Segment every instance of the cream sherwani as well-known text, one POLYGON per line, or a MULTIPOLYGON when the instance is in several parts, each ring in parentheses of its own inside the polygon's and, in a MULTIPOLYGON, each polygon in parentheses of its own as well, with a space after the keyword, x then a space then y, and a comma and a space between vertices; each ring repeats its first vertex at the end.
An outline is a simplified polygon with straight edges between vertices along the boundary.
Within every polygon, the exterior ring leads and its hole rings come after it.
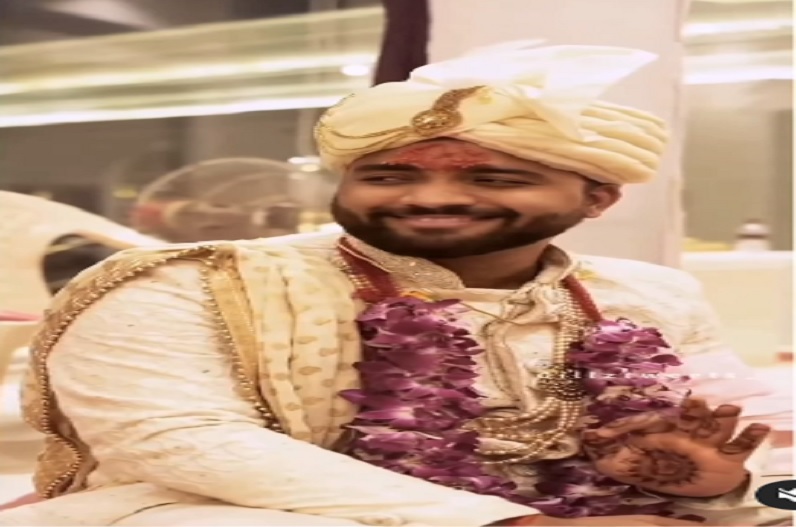
MULTIPOLYGON (((196 259, 184 258, 157 265, 115 287, 109 287, 71 321, 46 358, 49 383, 65 420, 72 424, 93 463, 82 463, 82 490, 0 514, 0 525, 387 525, 480 526, 505 518, 534 514, 534 509, 437 485, 374 467, 334 452, 335 437, 321 422, 321 412, 349 421, 351 412, 311 391, 320 386, 338 388, 356 386, 351 357, 338 360, 336 373, 325 372, 321 357, 334 356, 338 350, 313 344, 318 334, 304 333, 299 322, 305 311, 320 325, 322 303, 341 320, 337 333, 341 349, 358 348, 353 320, 356 310, 342 285, 333 285, 336 234, 240 243, 250 255, 264 251, 273 259, 286 258, 277 282, 270 273, 256 284, 263 264, 239 272, 243 283, 253 291, 285 291, 292 299, 291 287, 315 281, 318 287, 302 306, 294 300, 262 321, 270 332, 294 323, 291 346, 316 362, 303 365, 298 358, 288 360, 281 375, 275 363, 279 362, 278 344, 264 345, 261 367, 275 385, 301 375, 316 378, 290 392, 297 403, 268 386, 261 388, 265 402, 284 408, 274 412, 287 427, 288 435, 269 430, 262 408, 247 393, 253 383, 222 348, 234 337, 218 331, 219 312, 235 312, 228 302, 213 301, 205 270, 196 259), (303 420, 292 419, 290 404, 303 405, 303 420)), ((456 277, 428 262, 392 256, 360 244, 360 249, 404 284, 430 289, 438 296, 462 299, 470 308, 470 321, 486 347, 481 366, 480 388, 492 407, 533 407, 536 394, 526 386, 551 353, 557 312, 552 285, 568 274, 576 272, 607 318, 627 317, 639 324, 660 328, 673 348, 691 363, 716 364, 718 379, 724 371, 743 371, 742 364, 718 342, 713 317, 701 296, 696 281, 679 271, 632 261, 572 256, 558 250, 549 251, 545 268, 538 278, 517 291, 465 289, 456 277)), ((724 524, 730 517, 757 524, 767 519, 756 509, 737 510, 755 505, 749 493, 756 489, 755 480, 749 488, 716 500, 683 500, 682 506, 724 524)), ((751 380, 744 384, 747 393, 727 393, 723 401, 754 406, 768 394, 765 387, 751 380)), ((510 474, 521 487, 531 487, 533 470, 510 474)), ((756 474, 765 452, 761 452, 748 466, 756 474)), ((256 301, 251 296, 248 303, 257 314, 256 301)), ((216 290, 233 286, 215 283, 216 290)))

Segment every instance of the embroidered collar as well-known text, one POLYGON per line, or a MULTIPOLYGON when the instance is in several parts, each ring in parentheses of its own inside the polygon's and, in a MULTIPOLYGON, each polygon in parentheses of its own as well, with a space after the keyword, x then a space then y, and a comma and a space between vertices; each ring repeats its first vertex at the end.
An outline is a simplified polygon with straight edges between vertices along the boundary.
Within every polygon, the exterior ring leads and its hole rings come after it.
MULTIPOLYGON (((370 260, 373 264, 392 275, 400 285, 411 287, 420 287, 428 289, 455 290, 467 289, 458 276, 452 272, 428 260, 391 254, 376 248, 346 234, 345 239, 359 252, 370 260)), ((542 269, 534 280, 525 284, 518 292, 527 290, 536 285, 552 285, 558 283, 566 277, 576 273, 581 269, 581 261, 574 255, 558 247, 550 245, 542 257, 542 269)))

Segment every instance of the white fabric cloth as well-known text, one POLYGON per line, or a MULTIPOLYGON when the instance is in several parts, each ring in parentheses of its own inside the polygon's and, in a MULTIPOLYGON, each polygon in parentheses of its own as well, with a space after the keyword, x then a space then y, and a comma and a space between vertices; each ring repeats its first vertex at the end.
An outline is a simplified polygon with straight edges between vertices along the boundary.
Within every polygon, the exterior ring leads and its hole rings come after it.
MULTIPOLYGON (((317 525, 387 525, 482 526, 504 518, 533 514, 534 510, 496 498, 469 494, 390 472, 264 429, 258 413, 238 394, 230 360, 216 349, 214 324, 205 307, 198 266, 184 261, 163 268, 113 291, 78 318, 59 343, 51 358, 52 383, 61 405, 100 464, 89 480, 92 490, 0 513, 0 525, 199 525, 208 518, 229 518, 229 522, 214 525, 272 524, 268 512, 283 511, 322 518, 317 525)), ((581 265, 592 277, 584 282, 607 317, 625 316, 660 328, 674 347, 690 359, 712 353, 723 360, 730 356, 717 345, 715 328, 694 280, 679 271, 637 262, 588 257, 581 265)), ((532 405, 534 393, 514 393, 506 366, 525 379, 552 348, 553 316, 544 298, 551 280, 572 267, 564 265, 517 292, 471 290, 457 293, 487 311, 499 311, 523 301, 527 307, 510 330, 500 336, 517 360, 496 368, 485 362, 481 388, 495 407, 525 399, 532 405)), ((715 509, 720 516, 743 514, 736 508, 754 506, 750 494, 709 501, 683 499, 682 504, 705 511, 715 509)), ((765 386, 749 381, 742 402, 760 408, 769 392, 765 386)), ((419 270, 398 259, 397 275, 419 270)), ((714 404, 735 399, 736 393, 728 391, 714 398, 714 404)), ((788 413, 787 408, 767 409, 766 419, 788 413)), ((329 250, 329 239, 314 249, 329 250)), ((759 473, 759 458, 748 467, 759 473)))
MULTIPOLYGON (((114 526, 125 527, 172 526, 201 527, 237 526, 244 527, 258 526, 299 527, 327 527, 362 526, 361 522, 279 511, 258 509, 248 509, 225 505, 196 505, 174 504, 143 511, 116 522, 114 526)), ((374 523, 374 525, 385 525, 382 523, 374 523)))
POLYGON ((403 146, 435 137, 452 137, 564 170, 576 172, 595 180, 610 183, 641 183, 654 178, 667 137, 663 121, 643 111, 598 101, 603 92, 655 58, 651 53, 623 48, 598 46, 556 46, 536 48, 536 41, 511 43, 482 49, 462 58, 429 65, 417 69, 407 81, 382 84, 353 94, 325 113, 316 129, 316 138, 323 163, 333 172, 340 173, 355 160, 369 153, 403 146), (439 98, 451 90, 478 87, 486 87, 450 107, 436 105, 439 98), (441 123, 438 130, 419 131, 412 119, 423 115, 441 123), (452 116, 451 111, 458 112, 459 122, 452 116))

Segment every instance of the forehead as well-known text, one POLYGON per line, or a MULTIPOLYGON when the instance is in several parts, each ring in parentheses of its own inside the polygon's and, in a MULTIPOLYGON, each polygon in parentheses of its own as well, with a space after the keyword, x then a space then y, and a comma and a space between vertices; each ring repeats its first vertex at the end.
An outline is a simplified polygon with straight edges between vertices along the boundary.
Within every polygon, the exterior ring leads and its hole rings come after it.
POLYGON ((391 164, 412 165, 422 169, 432 170, 460 169, 489 164, 522 164, 524 161, 507 154, 493 150, 468 142, 451 139, 440 139, 421 142, 390 150, 381 151, 364 156, 353 163, 352 168, 362 165, 381 164, 391 164))

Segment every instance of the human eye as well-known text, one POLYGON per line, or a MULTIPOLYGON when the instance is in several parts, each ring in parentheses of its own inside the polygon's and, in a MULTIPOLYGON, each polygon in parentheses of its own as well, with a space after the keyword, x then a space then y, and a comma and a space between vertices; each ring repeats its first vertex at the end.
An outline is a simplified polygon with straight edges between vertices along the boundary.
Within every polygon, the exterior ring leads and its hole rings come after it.
POLYGON ((528 186, 534 184, 531 182, 523 179, 506 177, 496 176, 489 176, 485 175, 476 177, 472 180, 475 184, 494 187, 515 187, 528 186))
POLYGON ((390 174, 374 174, 361 177, 360 180, 365 183, 376 185, 390 185, 403 184, 409 182, 410 178, 404 175, 390 174))

